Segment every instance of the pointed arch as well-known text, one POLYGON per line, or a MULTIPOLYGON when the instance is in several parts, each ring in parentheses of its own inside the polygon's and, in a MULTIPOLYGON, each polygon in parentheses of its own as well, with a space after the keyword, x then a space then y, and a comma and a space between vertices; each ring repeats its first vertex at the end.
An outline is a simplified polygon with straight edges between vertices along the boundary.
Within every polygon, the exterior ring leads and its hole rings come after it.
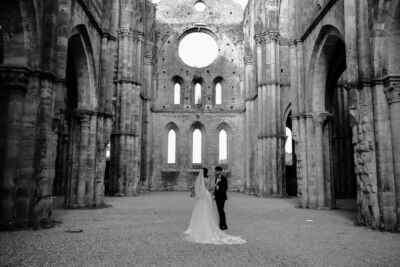
POLYGON ((193 89, 192 98, 193 104, 202 104, 203 92, 204 80, 202 77, 196 76, 195 76, 192 81, 192 85, 193 89))
POLYGON ((176 162, 176 134, 175 130, 171 129, 170 129, 168 133, 168 146, 167 150, 168 156, 168 161, 167 159, 168 164, 175 164, 176 162))
POLYGON ((96 110, 98 106, 97 92, 96 87, 96 68, 91 44, 89 36, 85 26, 83 25, 79 25, 74 28, 68 41, 67 64, 67 68, 66 72, 68 72, 68 64, 72 64, 78 75, 76 76, 77 80, 77 108, 87 110, 96 110))
POLYGON ((173 103, 177 105, 182 104, 183 102, 183 95, 182 90, 184 87, 184 81, 181 77, 176 75, 171 79, 173 88, 173 103))
POLYGON ((216 161, 220 164, 228 164, 230 159, 229 157, 230 153, 231 150, 232 152, 232 130, 231 126, 227 123, 225 122, 221 122, 216 129, 216 135, 218 147, 218 161, 216 161))
POLYGON ((222 93, 224 80, 223 77, 219 76, 213 80, 213 101, 215 105, 219 105, 222 104, 222 93))
POLYGON ((201 122, 197 121, 190 126, 189 131, 189 135, 191 140, 190 145, 190 151, 192 151, 191 156, 191 162, 194 164, 200 164, 204 163, 206 147, 206 131, 204 126, 201 122))
POLYGON ((308 91, 306 97, 307 101, 306 103, 308 111, 326 111, 326 95, 327 91, 326 85, 328 80, 336 82, 346 68, 346 60, 344 40, 343 36, 337 28, 331 25, 326 25, 321 28, 312 53, 309 70, 309 76, 308 83, 311 90, 308 91), (332 57, 337 60, 332 61, 332 57))
POLYGON ((180 132, 179 128, 175 122, 170 122, 164 127, 163 140, 163 147, 162 151, 164 151, 163 154, 163 162, 167 163, 168 164, 177 164, 179 161, 179 148, 180 132))

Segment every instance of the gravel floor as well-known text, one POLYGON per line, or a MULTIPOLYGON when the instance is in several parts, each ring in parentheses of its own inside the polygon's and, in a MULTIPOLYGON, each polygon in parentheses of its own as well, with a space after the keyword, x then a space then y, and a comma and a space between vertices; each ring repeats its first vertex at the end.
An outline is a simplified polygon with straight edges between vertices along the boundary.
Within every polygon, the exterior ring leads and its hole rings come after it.
POLYGON ((63 222, 52 229, 33 231, 0 232, 0 266, 7 266, 208 266, 374 266, 400 266, 400 234, 386 233, 372 230, 362 227, 355 227, 353 223, 355 214, 351 211, 339 210, 308 210, 295 208, 295 199, 268 199, 256 198, 237 193, 229 193, 226 208, 229 235, 238 235, 247 240, 245 245, 203 245, 186 242, 182 233, 188 225, 194 200, 188 193, 178 192, 154 193, 134 198, 107 198, 106 202, 112 205, 111 208, 92 210, 55 210, 54 218, 63 222), (79 233, 67 232, 81 229, 79 233))

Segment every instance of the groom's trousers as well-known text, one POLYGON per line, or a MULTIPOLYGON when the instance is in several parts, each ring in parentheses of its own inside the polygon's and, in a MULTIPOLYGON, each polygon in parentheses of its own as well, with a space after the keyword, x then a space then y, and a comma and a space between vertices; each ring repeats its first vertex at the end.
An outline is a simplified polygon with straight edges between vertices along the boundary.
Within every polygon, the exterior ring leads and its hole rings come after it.
POLYGON ((216 199, 216 203, 219 216, 220 219, 219 226, 222 229, 227 228, 225 214, 224 210, 224 206, 225 200, 223 199, 216 199))

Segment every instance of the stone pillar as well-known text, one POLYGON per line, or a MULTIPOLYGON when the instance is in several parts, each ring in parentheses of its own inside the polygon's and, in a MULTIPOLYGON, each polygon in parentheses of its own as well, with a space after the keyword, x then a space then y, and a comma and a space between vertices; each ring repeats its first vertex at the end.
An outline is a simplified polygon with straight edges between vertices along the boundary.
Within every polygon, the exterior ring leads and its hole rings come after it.
POLYGON ((119 31, 119 51, 118 74, 114 82, 117 88, 116 119, 113 130, 112 139, 111 175, 111 180, 116 187, 111 193, 128 196, 137 195, 137 187, 140 175, 141 145, 140 140, 142 117, 141 89, 142 83, 142 65, 143 57, 142 53, 143 33, 127 28, 121 28, 119 31))
POLYGON ((262 35, 256 35, 255 38, 256 42, 257 60, 257 75, 256 79, 257 83, 257 93, 258 91, 257 104, 257 148, 256 167, 255 174, 257 178, 257 187, 256 194, 259 196, 263 196, 264 192, 264 183, 265 175, 263 165, 264 167, 264 153, 263 138, 265 134, 264 115, 264 100, 265 84, 263 84, 264 78, 264 66, 262 61, 263 57, 262 48, 262 44, 265 40, 262 35))
POLYGON ((317 185, 315 169, 315 148, 316 148, 314 143, 315 139, 315 134, 313 122, 313 114, 305 114, 305 124, 306 128, 305 135, 306 146, 305 147, 307 158, 306 162, 307 166, 307 171, 306 175, 307 183, 307 207, 312 208, 317 208, 317 185))
POLYGON ((151 54, 147 54, 144 60, 144 75, 143 80, 144 80, 143 97, 143 121, 142 130, 141 137, 142 135, 141 158, 141 163, 140 176, 141 185, 142 189, 149 190, 148 183, 150 177, 150 164, 151 158, 150 147, 152 135, 151 126, 151 109, 150 111, 152 88, 152 75, 153 71, 152 64, 153 60, 151 54))
POLYGON ((298 187, 298 192, 299 206, 305 209, 308 205, 308 175, 307 152, 306 119, 304 115, 297 117, 298 125, 298 136, 293 134, 294 138, 298 138, 298 146, 296 150, 296 160, 297 158, 296 167, 296 171, 298 187))
POLYGON ((87 158, 89 147, 89 134, 90 128, 91 116, 88 112, 82 111, 77 111, 77 116, 79 116, 80 122, 80 134, 79 157, 79 166, 77 186, 77 190, 76 207, 85 207, 85 200, 87 184, 88 183, 87 178, 91 170, 88 169, 87 158))
POLYGON ((306 105, 305 90, 305 85, 304 64, 304 60, 303 43, 300 39, 295 41, 296 46, 297 64, 297 88, 298 106, 298 110, 299 114, 303 114, 305 113, 307 109, 306 105))
POLYGON ((271 44, 271 76, 272 86, 274 93, 275 97, 274 101, 275 103, 274 120, 272 124, 274 128, 274 133, 273 131, 276 146, 272 149, 273 153, 276 151, 275 156, 276 159, 271 162, 276 163, 273 166, 275 170, 273 176, 273 194, 278 197, 282 197, 285 191, 283 188, 283 183, 285 167, 285 149, 284 149, 286 137, 285 130, 285 123, 282 119, 281 108, 281 94, 280 71, 280 49, 279 32, 270 32, 271 44))
POLYGON ((317 207, 325 207, 327 203, 326 204, 325 188, 324 165, 324 148, 323 131, 323 127, 326 120, 329 114, 325 112, 320 112, 322 113, 317 113, 313 114, 314 123, 315 129, 315 144, 314 142, 315 150, 315 167, 316 179, 317 207))
POLYGON ((393 162, 395 182, 395 192, 396 210, 397 224, 396 226, 397 230, 400 230, 400 82, 396 82, 390 84, 385 91, 389 107, 390 117, 390 128, 392 140, 393 158, 393 162))
POLYGON ((68 167, 67 169, 68 161, 68 138, 69 140, 68 133, 68 125, 64 118, 59 126, 59 131, 57 149, 56 169, 53 189, 54 187, 53 195, 58 196, 64 196, 66 191, 65 185, 68 175, 68 167))
POLYGON ((253 56, 249 55, 245 57, 245 100, 246 110, 244 123, 245 143, 245 192, 250 195, 252 191, 252 178, 253 180, 252 169, 254 168, 253 161, 253 157, 251 156, 253 151, 252 142, 253 135, 252 114, 252 103, 254 100, 254 89, 252 86, 252 80, 254 79, 253 72, 253 56))
POLYGON ((290 87, 292 94, 291 93, 292 113, 293 115, 297 115, 299 112, 298 105, 299 107, 298 86, 297 63, 297 55, 296 46, 293 41, 292 43, 289 43, 290 61, 290 87))
POLYGON ((24 73, 11 73, 1 73, 1 78, 6 80, 4 89, 7 90, 8 98, 8 111, 6 135, 3 170, 1 175, 0 194, 0 227, 5 228, 11 227, 16 224, 17 206, 17 185, 19 177, 19 169, 20 145, 20 136, 22 128, 22 120, 24 100, 27 89, 27 80, 24 73))

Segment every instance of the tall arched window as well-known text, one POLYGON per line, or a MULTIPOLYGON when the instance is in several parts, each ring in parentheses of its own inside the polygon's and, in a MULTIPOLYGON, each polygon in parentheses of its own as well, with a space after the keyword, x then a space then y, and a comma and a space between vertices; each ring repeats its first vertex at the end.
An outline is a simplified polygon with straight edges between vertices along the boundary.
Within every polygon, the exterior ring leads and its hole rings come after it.
POLYGON ((293 165, 292 150, 292 131, 289 129, 291 128, 286 127, 286 138, 287 136, 285 147, 285 164, 288 165, 293 165))
POLYGON ((222 88, 221 83, 217 83, 215 89, 215 104, 221 104, 222 102, 222 88))
POLYGON ((193 163, 201 163, 202 161, 202 134, 200 130, 199 129, 195 129, 193 133, 193 163))
POLYGON ((174 88, 174 104, 180 104, 181 94, 181 87, 179 83, 175 83, 174 88))
POLYGON ((169 164, 173 164, 176 163, 176 134, 174 130, 170 130, 168 134, 168 162, 169 164))
POLYGON ((201 104, 201 88, 202 90, 201 85, 200 83, 196 83, 195 88, 195 104, 201 104))
POLYGON ((227 139, 227 133, 225 130, 221 130, 219 133, 219 163, 227 163, 227 148, 228 144, 227 139))

